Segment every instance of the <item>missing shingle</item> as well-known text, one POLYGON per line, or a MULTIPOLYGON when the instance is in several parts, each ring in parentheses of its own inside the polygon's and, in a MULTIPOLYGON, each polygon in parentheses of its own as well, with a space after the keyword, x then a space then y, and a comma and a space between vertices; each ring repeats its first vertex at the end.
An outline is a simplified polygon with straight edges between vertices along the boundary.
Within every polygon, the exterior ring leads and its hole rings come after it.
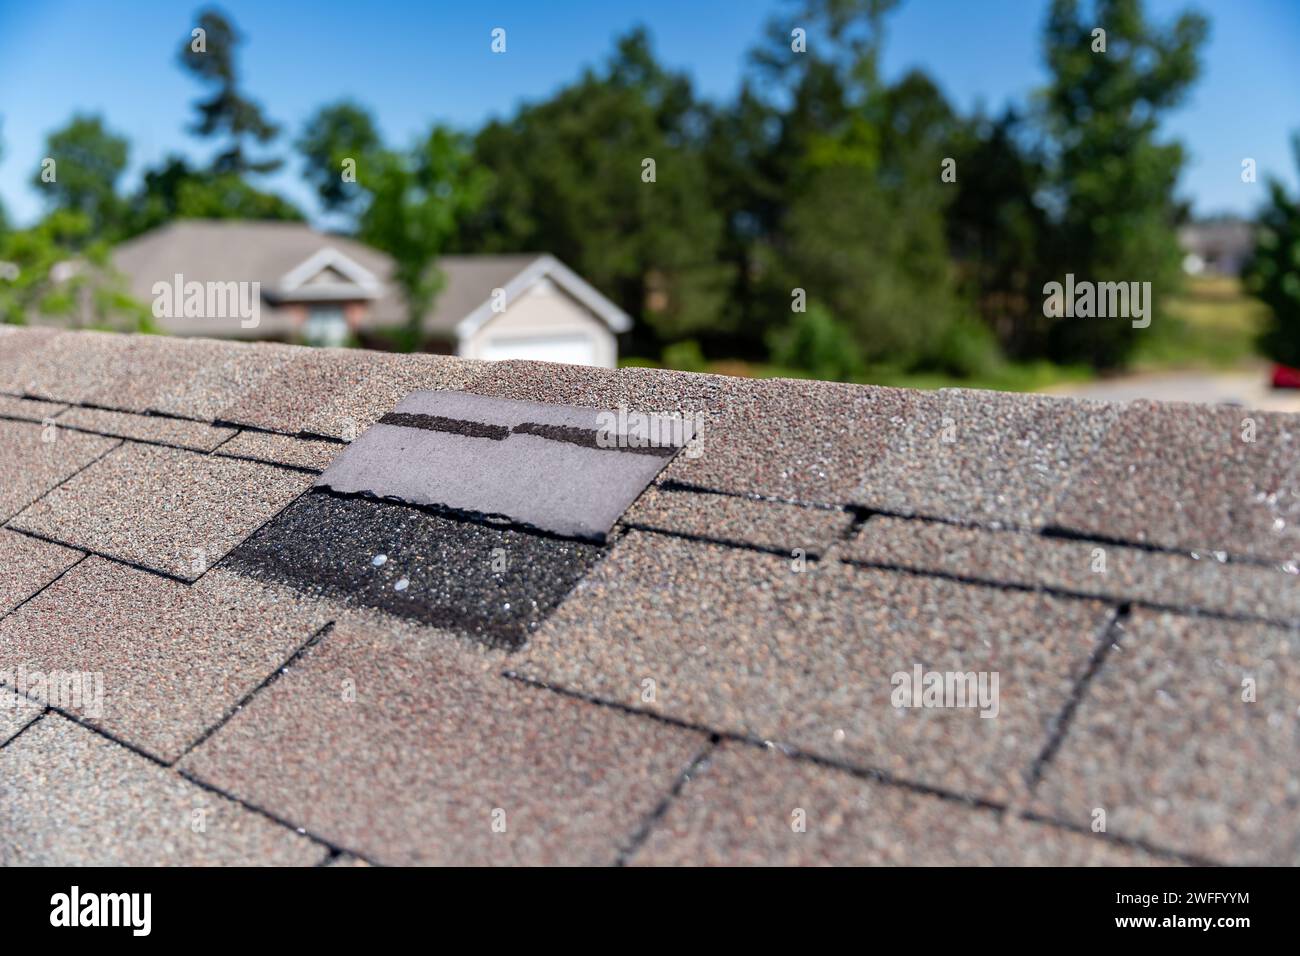
POLYGON ((402 504, 319 493, 305 495, 231 553, 224 564, 232 570, 355 606, 375 608, 418 622, 462 633, 497 647, 517 649, 603 553, 602 547, 434 514, 402 504))

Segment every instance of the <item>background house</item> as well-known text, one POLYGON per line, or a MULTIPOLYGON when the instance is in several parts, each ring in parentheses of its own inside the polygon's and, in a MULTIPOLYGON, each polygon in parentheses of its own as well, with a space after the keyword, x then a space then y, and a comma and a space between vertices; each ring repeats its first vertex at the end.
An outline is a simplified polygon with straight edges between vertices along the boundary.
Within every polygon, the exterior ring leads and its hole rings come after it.
MULTIPOLYGON (((393 263, 387 255, 353 239, 323 233, 299 223, 231 220, 180 220, 127 241, 116 247, 112 263, 125 277, 131 294, 146 305, 154 301, 156 282, 173 283, 179 274, 185 283, 260 282, 261 318, 255 328, 245 328, 237 318, 165 316, 156 319, 168 334, 308 341, 319 345, 340 345, 352 339, 371 345, 384 343, 385 331, 404 325, 407 312, 399 289, 392 279, 393 263)), ((446 256, 438 261, 446 282, 423 324, 426 349, 482 359, 526 359, 614 367, 618 352, 616 335, 631 328, 631 318, 552 255, 540 254, 446 256)))

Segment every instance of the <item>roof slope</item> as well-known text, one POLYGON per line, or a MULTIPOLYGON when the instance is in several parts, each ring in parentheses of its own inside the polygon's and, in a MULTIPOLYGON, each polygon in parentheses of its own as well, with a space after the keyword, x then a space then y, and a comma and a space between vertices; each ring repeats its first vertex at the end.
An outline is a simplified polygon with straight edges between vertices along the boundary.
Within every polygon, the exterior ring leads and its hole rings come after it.
MULTIPOLYGON (((0 330, 0 703, 0 799, 15 824, 0 830, 0 863, 922 863, 927 864, 1300 863, 1300 819, 1293 777, 1300 684, 1300 418, 1228 407, 1100 403, 960 390, 923 392, 789 380, 756 381, 638 369, 614 370, 89 333, 0 330), (604 541, 578 541, 493 517, 491 482, 472 513, 444 506, 436 486, 420 503, 313 488, 322 472, 367 429, 426 429, 469 476, 486 461, 529 472, 481 443, 530 441, 555 465, 539 495, 563 493, 567 467, 595 452, 573 423, 621 405, 633 412, 688 412, 698 440, 670 458, 604 541), (509 405, 466 397, 394 408, 424 390, 533 404, 509 405), (88 675, 80 698, 33 674, 88 675), (202 838, 186 822, 197 800, 212 808, 202 838), (944 696, 968 673, 971 699, 944 696)), ((408 445, 365 441, 359 451, 408 445)))
MULTIPOLYGON (((406 320, 401 292, 392 284, 393 262, 388 255, 356 240, 315 230, 306 223, 232 220, 178 220, 122 243, 114 251, 114 264, 129 280, 129 292, 141 302, 152 302, 155 282, 172 283, 175 274, 183 274, 185 282, 260 282, 264 293, 271 294, 288 274, 325 249, 335 249, 381 281, 381 295, 372 303, 369 327, 397 324, 406 320)), ((457 325, 490 300, 494 289, 506 288, 532 265, 562 272, 566 277, 577 278, 550 256, 534 253, 489 255, 445 255, 437 261, 446 282, 425 322, 425 331, 451 336, 457 325)), ((164 326, 173 334, 239 336, 238 324, 219 318, 164 320, 164 326)), ((274 307, 265 310, 258 336, 287 329, 288 318, 274 307)))

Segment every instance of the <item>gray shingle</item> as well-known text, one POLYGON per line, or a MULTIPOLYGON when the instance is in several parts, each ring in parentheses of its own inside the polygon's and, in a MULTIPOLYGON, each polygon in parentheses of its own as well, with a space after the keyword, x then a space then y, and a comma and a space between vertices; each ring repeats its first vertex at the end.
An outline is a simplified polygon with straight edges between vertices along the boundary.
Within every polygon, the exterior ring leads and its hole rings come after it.
MULTIPOLYGON (((666 455, 644 453, 646 449, 601 446, 597 432, 612 425, 593 409, 507 401, 458 392, 412 392, 388 415, 349 446, 318 479, 317 485, 341 493, 366 495, 498 518, 561 535, 602 541, 617 520, 666 463, 666 455)), ((673 454, 672 448, 648 449, 673 454)))
POLYGON ((120 443, 115 440, 54 428, 49 430, 38 424, 0 420, 0 471, 6 476, 0 483, 0 521, 8 520, 82 468, 120 443))
POLYGON ((81 558, 81 553, 58 545, 34 539, 6 529, 0 529, 0 616, 6 614, 34 594, 81 558))
POLYGON ((280 464, 321 471, 342 451, 344 446, 335 442, 316 440, 306 440, 274 433, 255 431, 242 431, 221 447, 219 454, 234 457, 280 464))
POLYGON ((959 527, 948 524, 875 516, 840 553, 845 559, 881 566, 933 572, 988 582, 1042 587, 1079 594, 1283 621, 1300 621, 1300 580, 1282 569, 1221 562, 1209 554, 1196 558, 1113 545, 959 527))
POLYGON ((1186 550, 1223 550, 1232 554, 1282 561, 1300 558, 1300 427, 1296 416, 1217 406, 1134 402, 1129 405, 1090 464, 1075 477, 1051 520, 1058 527, 1095 536, 1186 550), (1254 442, 1242 441, 1253 427, 1254 442))
POLYGON ((124 356, 133 343, 133 337, 105 332, 60 332, 36 347, 24 352, 5 371, 6 377, 0 384, 4 391, 36 398, 76 404, 95 401, 100 395, 112 395, 126 375, 124 356))
POLYGON ((51 714, 0 751, 0 805, 5 807, 7 826, 0 828, 0 864, 11 866, 314 865, 327 854, 321 846, 230 801, 205 790, 92 731, 51 714))
MULTIPOLYGON (((207 456, 163 447, 127 443, 55 490, 13 520, 13 526, 42 536, 189 580, 193 580, 311 484, 311 475, 232 459, 207 456)), ((91 437, 67 431, 65 436, 91 437)))
MULTIPOLYGON (((4 746, 13 738, 24 730, 34 720, 41 715, 44 709, 43 705, 35 703, 7 689, 0 688, 0 747, 4 746)), ((5 675, 0 674, 0 680, 5 675)))
POLYGON ((64 404, 17 398, 10 396, 0 395, 0 417, 20 419, 28 421, 41 422, 54 417, 68 407, 64 404))
POLYGON ((213 450, 235 434, 233 429, 219 428, 193 421, 86 408, 72 408, 58 419, 58 427, 68 427, 111 436, 154 442, 205 452, 213 450))
POLYGON ((345 619, 291 669, 182 763, 187 772, 378 862, 397 864, 609 864, 705 742, 700 735, 500 678, 501 653, 482 652, 448 634, 371 616, 345 619), (494 832, 494 819, 504 821, 504 832, 494 832))
POLYGON ((1063 488, 1080 466, 1088 460, 1117 417, 1118 406, 1095 402, 947 388, 937 393, 921 393, 888 425, 887 450, 865 470, 862 483, 848 499, 853 503, 896 514, 941 518, 965 523, 1036 530, 1046 523, 1063 488))
POLYGON ((810 556, 819 556, 848 529, 854 518, 844 510, 805 507, 775 502, 754 500, 723 494, 700 494, 677 490, 661 490, 652 486, 625 514, 621 522, 628 526, 789 553, 797 549, 810 556))
POLYGON ((323 605, 216 568, 191 587, 92 556, 0 623, 0 668, 24 666, 30 671, 99 674, 103 692, 102 703, 83 691, 82 706, 64 708, 160 759, 171 762, 281 665, 329 619, 323 605))
POLYGON ((1294 866, 1300 862, 1300 780, 1295 773, 1295 756, 1300 745, 1296 707, 1300 697, 1300 631, 1136 610, 1126 625, 1126 632, 1087 688, 1058 753, 1048 766, 1036 795, 1036 808, 1059 819, 1090 825, 1095 807, 1105 809, 1108 832, 1224 863, 1294 866), (1255 681, 1255 702, 1244 701, 1246 678, 1255 681))
POLYGON ((848 773, 787 757, 781 753, 737 744, 724 744, 684 787, 631 861, 634 865, 751 866, 760 865, 919 866, 1136 866, 1162 862, 1149 855, 1108 841, 910 790, 863 780, 848 773))
POLYGON ((633 531, 580 583, 511 666, 526 677, 714 729, 787 744, 803 751, 952 791, 1005 800, 1018 792, 1102 634, 1109 613, 1101 603, 959 585, 953 582, 823 563, 798 574, 786 558, 633 531), (1000 708, 996 717, 981 718, 975 708, 896 709, 891 703, 894 673, 911 673, 918 664, 926 671, 998 672, 1000 708), (654 701, 646 701, 646 681, 653 681, 654 701))

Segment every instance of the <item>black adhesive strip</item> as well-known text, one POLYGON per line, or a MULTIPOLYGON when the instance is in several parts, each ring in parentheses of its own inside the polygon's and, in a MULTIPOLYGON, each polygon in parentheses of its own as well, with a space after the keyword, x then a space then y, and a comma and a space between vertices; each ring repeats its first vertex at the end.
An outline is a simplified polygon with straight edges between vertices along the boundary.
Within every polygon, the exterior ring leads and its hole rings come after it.
POLYGON ((504 441, 510 434, 510 427, 439 416, 422 414, 390 412, 378 419, 380 424, 459 434, 469 437, 482 438, 498 441, 504 441))
POLYGON ((520 434, 525 434, 593 449, 634 453, 670 459, 679 449, 673 446, 650 446, 640 447, 629 445, 610 446, 599 442, 600 431, 573 427, 526 422, 515 426, 513 432, 520 434))

